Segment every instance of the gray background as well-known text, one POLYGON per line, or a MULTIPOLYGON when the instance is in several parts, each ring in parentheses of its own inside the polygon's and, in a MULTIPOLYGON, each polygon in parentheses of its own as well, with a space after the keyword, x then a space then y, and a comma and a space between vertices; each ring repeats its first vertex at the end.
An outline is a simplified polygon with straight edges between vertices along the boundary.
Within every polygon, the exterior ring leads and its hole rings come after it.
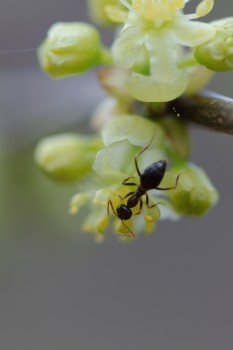
MULTIPOLYGON (((94 78, 94 73, 65 80, 52 81, 38 69, 35 52, 24 53, 0 55, 0 152, 1 160, 0 183, 0 349, 7 350, 57 350, 70 349, 90 350, 94 349, 129 350, 153 349, 160 350, 231 350, 233 346, 233 291, 232 272, 233 258, 232 205, 233 143, 231 137, 196 128, 191 130, 193 144, 192 161, 204 167, 220 192, 220 202, 205 218, 195 219, 186 218, 177 223, 160 222, 155 234, 147 238, 140 238, 132 244, 120 245, 110 232, 102 245, 94 244, 92 236, 80 233, 78 217, 68 217, 67 205, 74 188, 54 185, 39 174, 33 163, 33 148, 40 137, 57 132, 73 130, 78 131, 85 129, 84 119, 103 95, 94 78)), ((1 0, 0 13, 0 51, 34 48, 38 46, 50 25, 57 21, 86 20, 85 2, 55 0, 1 0)), ((210 86, 213 90, 232 97, 232 73, 217 74, 210 86)), ((233 14, 233 1, 217 1, 211 19, 233 14)), ((105 31, 105 43, 110 41, 109 31, 105 31)), ((192 1, 189 9, 199 2, 192 1)))

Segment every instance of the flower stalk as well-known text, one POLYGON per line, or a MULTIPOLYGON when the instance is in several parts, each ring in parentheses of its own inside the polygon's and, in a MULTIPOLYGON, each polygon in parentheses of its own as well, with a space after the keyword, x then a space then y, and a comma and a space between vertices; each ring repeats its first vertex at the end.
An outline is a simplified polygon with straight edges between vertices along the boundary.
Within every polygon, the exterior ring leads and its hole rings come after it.
POLYGON ((179 115, 179 119, 190 122, 194 123, 212 130, 230 135, 233 135, 233 99, 213 92, 205 89, 202 93, 196 94, 192 96, 184 96, 177 99, 173 101, 168 104, 168 112, 177 115, 175 116, 179 115))

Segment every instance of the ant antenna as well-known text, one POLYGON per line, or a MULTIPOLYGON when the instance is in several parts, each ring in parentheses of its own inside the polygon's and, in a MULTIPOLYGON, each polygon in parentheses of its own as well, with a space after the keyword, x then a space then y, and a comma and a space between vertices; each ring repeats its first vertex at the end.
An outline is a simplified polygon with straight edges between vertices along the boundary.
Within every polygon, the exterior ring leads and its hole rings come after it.
POLYGON ((154 133, 149 143, 149 144, 144 147, 134 156, 134 160, 136 169, 139 176, 140 178, 141 174, 138 166, 137 160, 138 156, 139 156, 147 150, 151 145, 154 139, 155 135, 155 133, 154 133))

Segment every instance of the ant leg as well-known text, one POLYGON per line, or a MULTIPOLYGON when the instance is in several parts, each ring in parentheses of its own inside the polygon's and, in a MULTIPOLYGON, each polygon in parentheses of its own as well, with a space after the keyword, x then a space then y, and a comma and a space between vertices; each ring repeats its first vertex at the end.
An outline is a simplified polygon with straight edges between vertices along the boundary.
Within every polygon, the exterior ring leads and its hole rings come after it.
POLYGON ((169 190, 176 189, 176 188, 178 184, 179 178, 181 174, 179 174, 176 179, 175 185, 171 187, 164 188, 156 187, 156 190, 169 190))
POLYGON ((147 146, 146 146, 140 151, 135 155, 134 160, 136 169, 139 177, 141 176, 141 175, 138 165, 137 160, 138 156, 139 156, 149 148, 154 138, 154 135, 151 140, 147 146))
POLYGON ((135 233, 130 230, 125 223, 121 220, 121 221, 124 226, 128 231, 130 233, 126 234, 128 233, 117 233, 120 235, 127 236, 131 238, 135 238, 134 239, 136 238, 135 233))
POLYGON ((137 186, 137 184, 135 183, 128 183, 127 181, 132 178, 136 178, 133 176, 131 177, 129 177, 125 179, 122 183, 124 185, 134 186, 133 185, 137 186))
POLYGON ((147 208, 150 208, 149 201, 149 197, 147 193, 145 193, 146 197, 146 202, 147 208))
POLYGON ((140 200, 140 204, 139 211, 134 214, 135 215, 139 215, 141 212, 143 206, 143 202, 141 198, 140 200))
POLYGON ((107 212, 109 216, 110 214, 110 213, 109 207, 110 205, 112 210, 115 215, 115 216, 119 217, 118 216, 113 207, 112 201, 110 200, 109 199, 107 206, 107 212))
POLYGON ((158 203, 151 205, 149 203, 149 197, 147 193, 145 194, 146 196, 146 202, 147 208, 151 208, 156 206, 157 204, 158 203))
POLYGON ((158 205, 159 204, 163 205, 165 203, 160 202, 154 203, 156 204, 149 205, 149 197, 147 193, 145 194, 146 196, 146 204, 148 209, 152 208, 158 205))
POLYGON ((129 193, 122 197, 118 194, 117 194, 120 199, 123 200, 127 198, 131 195, 135 193, 136 192, 129 192, 129 193))

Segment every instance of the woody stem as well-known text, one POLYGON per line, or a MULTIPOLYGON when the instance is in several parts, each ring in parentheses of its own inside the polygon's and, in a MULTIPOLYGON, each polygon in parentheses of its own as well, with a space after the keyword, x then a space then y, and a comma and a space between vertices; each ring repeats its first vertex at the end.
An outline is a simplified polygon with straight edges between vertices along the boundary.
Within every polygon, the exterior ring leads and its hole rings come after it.
POLYGON ((207 90, 193 96, 181 97, 175 100, 168 103, 167 107, 167 111, 171 113, 184 120, 193 122, 200 125, 216 131, 228 134, 233 135, 233 99, 207 90))

